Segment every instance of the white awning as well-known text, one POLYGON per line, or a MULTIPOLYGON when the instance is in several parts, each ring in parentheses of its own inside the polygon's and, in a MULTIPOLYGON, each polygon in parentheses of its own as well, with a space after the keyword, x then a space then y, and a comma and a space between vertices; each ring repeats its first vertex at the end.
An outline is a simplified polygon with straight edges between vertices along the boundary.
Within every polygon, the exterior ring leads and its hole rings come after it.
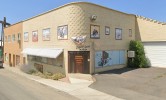
POLYGON ((57 58, 63 51, 63 49, 53 48, 27 48, 23 50, 22 53, 25 54, 30 55, 43 57, 52 58, 57 58))

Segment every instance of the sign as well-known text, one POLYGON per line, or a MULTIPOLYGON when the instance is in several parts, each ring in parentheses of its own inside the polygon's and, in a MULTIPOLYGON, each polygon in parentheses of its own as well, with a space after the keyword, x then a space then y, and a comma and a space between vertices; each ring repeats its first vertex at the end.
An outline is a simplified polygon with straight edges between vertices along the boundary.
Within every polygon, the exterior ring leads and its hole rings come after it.
POLYGON ((77 46, 76 49, 79 49, 81 51, 85 51, 89 48, 91 47, 87 45, 83 46, 77 46))
POLYGON ((86 37, 87 36, 79 36, 75 37, 71 37, 72 41, 77 45, 83 45, 85 43, 86 37))

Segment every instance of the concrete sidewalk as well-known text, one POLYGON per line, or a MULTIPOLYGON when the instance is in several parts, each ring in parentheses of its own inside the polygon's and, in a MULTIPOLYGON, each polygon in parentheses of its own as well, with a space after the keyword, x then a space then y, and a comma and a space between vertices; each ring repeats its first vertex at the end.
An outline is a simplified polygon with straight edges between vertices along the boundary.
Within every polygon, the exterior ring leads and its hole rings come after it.
POLYGON ((48 79, 44 79, 37 76, 29 75, 23 72, 17 68, 6 66, 8 65, 4 65, 4 69, 11 71, 15 73, 23 76, 27 78, 40 83, 41 84, 52 87, 53 88, 57 89, 61 91, 63 91, 71 95, 76 97, 81 100, 124 100, 107 94, 90 88, 88 86, 93 83, 92 81, 82 80, 83 79, 68 78, 73 82, 69 83, 58 81, 48 79))

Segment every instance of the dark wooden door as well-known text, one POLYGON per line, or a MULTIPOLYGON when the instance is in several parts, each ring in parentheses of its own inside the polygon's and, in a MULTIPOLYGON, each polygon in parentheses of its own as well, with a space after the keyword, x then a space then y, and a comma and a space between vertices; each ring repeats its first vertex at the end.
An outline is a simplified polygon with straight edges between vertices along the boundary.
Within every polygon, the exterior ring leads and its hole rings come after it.
POLYGON ((9 66, 11 67, 12 66, 11 59, 11 54, 9 54, 9 66))
POLYGON ((15 67, 15 55, 13 55, 13 67, 15 67))
POLYGON ((83 73, 88 74, 89 72, 89 56, 91 54, 87 51, 73 51, 69 52, 69 66, 68 70, 69 68, 69 73, 83 73))

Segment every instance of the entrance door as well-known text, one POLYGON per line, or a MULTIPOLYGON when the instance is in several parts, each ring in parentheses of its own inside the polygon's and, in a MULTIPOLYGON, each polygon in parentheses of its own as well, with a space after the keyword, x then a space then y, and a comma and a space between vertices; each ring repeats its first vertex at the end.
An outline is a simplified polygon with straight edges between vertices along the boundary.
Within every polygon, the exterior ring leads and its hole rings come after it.
POLYGON ((83 73, 88 74, 89 72, 89 61, 90 53, 87 51, 72 51, 70 52, 69 53, 69 73, 83 73))
POLYGON ((15 67, 15 55, 13 55, 13 67, 15 67))
POLYGON ((9 66, 11 67, 12 66, 11 59, 11 54, 9 54, 9 66))

